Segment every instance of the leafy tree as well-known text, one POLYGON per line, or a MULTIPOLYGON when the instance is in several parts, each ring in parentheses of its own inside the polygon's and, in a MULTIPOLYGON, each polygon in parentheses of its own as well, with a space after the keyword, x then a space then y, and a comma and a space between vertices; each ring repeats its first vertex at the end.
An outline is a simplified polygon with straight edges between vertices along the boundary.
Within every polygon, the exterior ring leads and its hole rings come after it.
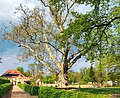
POLYGON ((33 57, 38 61, 44 65, 47 69, 53 73, 57 74, 59 77, 59 85, 62 87, 68 85, 68 70, 84 55, 87 59, 92 61, 95 57, 97 58, 99 54, 102 54, 97 50, 104 50, 108 49, 108 47, 111 41, 111 32, 105 32, 107 31, 111 31, 111 27, 116 24, 112 24, 114 21, 120 19, 119 12, 119 7, 118 5, 112 6, 109 7, 109 0, 75 0, 71 1, 67 0, 66 1, 62 0, 47 0, 49 1, 40 0, 42 4, 41 3, 43 10, 36 8, 31 11, 28 8, 24 9, 21 4, 21 6, 17 9, 22 12, 21 20, 18 25, 16 25, 12 24, 12 28, 13 27, 11 32, 5 33, 5 39, 14 41, 14 42, 19 44, 19 47, 21 47, 23 51, 22 50, 23 55, 23 59, 28 59, 29 57, 33 57), (78 13, 73 10, 77 8, 77 5, 81 5, 82 4, 89 5, 93 7, 93 10, 88 13, 84 14, 78 13))
POLYGON ((32 75, 29 70, 25 71, 24 72, 24 68, 22 67, 17 67, 16 70, 17 70, 23 74, 24 76, 28 77, 32 76, 32 75))
POLYGON ((115 83, 116 80, 119 86, 120 80, 119 76, 120 78, 120 59, 119 61, 120 55, 118 53, 116 54, 111 54, 105 57, 103 61, 102 62, 106 67, 106 68, 108 72, 108 76, 111 81, 113 81, 113 86, 115 83))
POLYGON ((89 76, 89 70, 90 72, 89 68, 82 68, 80 71, 80 84, 91 82, 91 80, 89 76))
POLYGON ((29 64, 28 67, 28 72, 27 70, 26 74, 30 73, 30 77, 31 76, 36 79, 40 79, 43 80, 44 71, 43 70, 43 66, 39 63, 32 63, 34 64, 29 64))
POLYGON ((22 67, 17 67, 16 70, 17 70, 23 74, 24 74, 24 68, 22 67))
POLYGON ((32 77, 35 77, 36 72, 35 71, 35 65, 33 64, 29 64, 28 67, 29 70, 32 75, 32 77))
POLYGON ((120 66, 117 66, 116 65, 112 66, 109 70, 108 77, 109 75, 110 80, 114 81, 113 82, 113 84, 114 86, 116 81, 118 86, 119 84, 120 86, 120 66))
POLYGON ((80 82, 80 73, 71 71, 69 72, 68 73, 68 81, 70 84, 75 83, 73 84, 78 83, 80 82))
POLYGON ((56 80, 57 82, 57 78, 55 74, 50 74, 52 75, 46 75, 44 78, 44 82, 47 83, 55 83, 56 80))
POLYGON ((104 82, 106 82, 108 79, 107 71, 105 66, 102 65, 102 62, 100 65, 99 61, 97 65, 96 63, 96 72, 97 80, 96 78, 97 82, 101 83, 101 86, 103 86, 104 82))
POLYGON ((30 71, 28 70, 24 72, 24 75, 27 77, 31 77, 32 75, 30 71))

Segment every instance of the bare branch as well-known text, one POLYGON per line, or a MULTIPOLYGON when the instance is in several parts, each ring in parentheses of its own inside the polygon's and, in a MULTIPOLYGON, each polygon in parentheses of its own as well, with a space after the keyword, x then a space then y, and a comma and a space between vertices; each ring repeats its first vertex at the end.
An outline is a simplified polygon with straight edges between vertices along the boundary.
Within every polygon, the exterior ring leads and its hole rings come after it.
POLYGON ((45 43, 49 45, 53 48, 59 52, 63 55, 64 55, 62 51, 61 51, 53 45, 51 43, 47 42, 40 41, 41 43, 45 43))
MULTIPOLYGON (((51 50, 50 49, 48 45, 49 44, 46 44, 46 48, 49 54, 51 59, 52 59, 58 68, 60 68, 60 64, 59 63, 54 57, 51 50)), ((46 32, 42 33, 44 34, 45 40, 47 43, 48 41, 46 36, 46 32)))
POLYGON ((75 0, 68 9, 68 4, 66 5, 67 13, 64 18, 62 24, 64 24, 65 23, 70 12, 70 9, 74 6, 75 2, 75 0))
POLYGON ((41 59, 39 58, 38 53, 34 52, 36 51, 31 48, 31 47, 24 44, 22 44, 18 43, 23 47, 24 47, 28 49, 35 54, 35 58, 43 64, 50 72, 57 73, 55 70, 48 65, 41 59))
POLYGON ((40 1, 41 1, 41 2, 45 7, 49 7, 49 5, 46 5, 44 1, 42 0, 38 0, 40 1))
POLYGON ((87 31, 89 29, 93 29, 97 27, 108 26, 109 25, 114 21, 118 19, 120 19, 120 16, 116 17, 115 17, 110 20, 106 22, 102 22, 104 23, 98 25, 94 25, 91 27, 83 31, 87 31))
POLYGON ((55 70, 48 65, 43 61, 42 62, 42 58, 41 60, 36 52, 35 58, 36 56, 36 59, 42 63, 49 71, 53 73, 57 73, 55 70))
POLYGON ((68 68, 69 70, 71 68, 73 64, 75 64, 78 59, 82 57, 81 56, 85 54, 90 50, 91 50, 91 48, 95 47, 99 44, 97 43, 93 43, 93 45, 92 43, 90 47, 89 45, 89 48, 82 51, 81 52, 78 56, 77 56, 69 63, 68 68))

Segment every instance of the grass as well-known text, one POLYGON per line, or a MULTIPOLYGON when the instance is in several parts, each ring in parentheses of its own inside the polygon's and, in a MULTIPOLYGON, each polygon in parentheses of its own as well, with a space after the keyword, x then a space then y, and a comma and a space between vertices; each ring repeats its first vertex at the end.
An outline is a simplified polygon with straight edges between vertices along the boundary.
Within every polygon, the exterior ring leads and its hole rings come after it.
POLYGON ((82 92, 86 92, 94 94, 120 94, 120 87, 111 87, 107 88, 80 88, 79 91, 82 92))

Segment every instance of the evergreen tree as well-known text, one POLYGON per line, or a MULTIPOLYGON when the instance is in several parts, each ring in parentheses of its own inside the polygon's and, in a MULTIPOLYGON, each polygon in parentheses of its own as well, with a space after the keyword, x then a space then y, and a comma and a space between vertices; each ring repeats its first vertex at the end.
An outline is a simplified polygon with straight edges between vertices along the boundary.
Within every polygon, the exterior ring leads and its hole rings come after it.
POLYGON ((92 84, 94 82, 97 82, 95 74, 95 72, 92 66, 90 68, 89 76, 91 80, 92 84))

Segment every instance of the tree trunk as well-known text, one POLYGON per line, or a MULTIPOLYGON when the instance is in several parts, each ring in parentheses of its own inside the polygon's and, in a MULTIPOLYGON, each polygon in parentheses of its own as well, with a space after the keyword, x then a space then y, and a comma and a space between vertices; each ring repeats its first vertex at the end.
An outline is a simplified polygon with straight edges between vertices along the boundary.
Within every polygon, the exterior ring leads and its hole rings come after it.
POLYGON ((58 82, 58 87, 63 88, 67 88, 68 84, 68 70, 63 64, 61 67, 61 71, 58 76, 59 77, 58 82))

